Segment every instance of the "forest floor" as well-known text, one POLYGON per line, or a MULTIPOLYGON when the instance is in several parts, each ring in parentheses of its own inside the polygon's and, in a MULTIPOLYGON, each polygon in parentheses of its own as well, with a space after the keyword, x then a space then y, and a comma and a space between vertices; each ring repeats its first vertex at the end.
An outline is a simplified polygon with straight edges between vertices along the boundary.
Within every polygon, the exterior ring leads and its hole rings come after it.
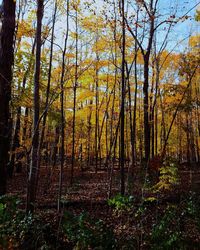
MULTIPOLYGON (((137 178, 132 179, 126 189, 132 190, 131 195, 134 199, 134 205, 130 207, 128 203, 123 207, 111 206, 108 203, 109 180, 107 171, 99 170, 96 174, 94 170, 84 172, 75 167, 74 176, 74 181, 71 187, 69 183, 70 177, 70 168, 64 167, 62 199, 62 212, 68 211, 76 217, 83 213, 87 213, 89 218, 96 220, 102 220, 107 226, 113 230, 115 236, 118 241, 118 245, 115 249, 200 249, 200 220, 196 221, 196 213, 200 213, 199 207, 194 209, 194 204, 190 204, 190 187, 193 176, 192 171, 185 170, 181 172, 180 184, 171 191, 155 195, 149 191, 143 193, 141 188, 144 183, 144 176, 139 168, 135 170, 137 178), (161 237, 160 245, 155 242, 161 237), (183 241, 185 245, 182 248, 181 242, 183 241), (177 219, 177 215, 179 223, 177 225, 177 219)), ((56 231, 60 225, 60 217, 62 220, 63 212, 59 218, 56 209, 57 203, 59 175, 59 168, 58 166, 51 172, 48 167, 43 166, 40 173, 39 186, 37 198, 36 212, 45 218, 45 221, 51 224, 56 231)), ((12 195, 17 195, 22 201, 24 205, 26 200, 27 176, 27 172, 15 173, 13 177, 8 183, 8 192, 12 195)), ((115 170, 113 173, 112 198, 119 192, 120 188, 120 179, 119 170, 115 170)), ((194 175, 197 180, 200 180, 200 172, 196 171, 194 175)), ((68 245, 59 249, 73 249, 74 245, 68 245)))

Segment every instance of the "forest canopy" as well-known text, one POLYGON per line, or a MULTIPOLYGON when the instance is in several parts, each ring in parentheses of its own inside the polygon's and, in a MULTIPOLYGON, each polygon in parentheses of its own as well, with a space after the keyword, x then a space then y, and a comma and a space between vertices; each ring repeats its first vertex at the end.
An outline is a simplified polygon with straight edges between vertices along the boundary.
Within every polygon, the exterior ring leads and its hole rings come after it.
MULTIPOLYGON (((198 191, 198 181, 193 180, 192 170, 197 177, 200 164, 200 36, 199 32, 200 10, 198 1, 128 0, 39 0, 35 1, 23 0, 1 0, 0 5, 0 195, 17 194, 22 201, 24 211, 32 214, 42 204, 48 203, 55 204, 60 214, 68 196, 73 197, 68 203, 73 202, 75 190, 80 183, 84 182, 86 186, 95 179, 93 194, 90 189, 86 195, 88 200, 109 200, 109 206, 114 206, 116 211, 122 210, 131 211, 133 200, 138 205, 139 198, 150 203, 181 192, 198 191), (187 186, 181 186, 184 182, 190 176, 187 186), (95 194, 99 181, 99 196, 95 194), (19 188, 14 186, 19 180, 19 188)), ((66 215, 65 231, 69 233, 70 229, 70 216, 66 215)), ((95 243, 91 240, 86 247, 76 249, 96 249, 95 243)), ((0 201, 0 222, 2 211, 6 210, 5 200, 0 201)), ((100 223, 99 227, 95 224, 92 230, 101 231, 104 225, 100 223)), ((113 240, 101 249, 112 249, 109 244, 116 246, 113 240)), ((94 225, 85 214, 83 217, 89 225, 94 225)), ((73 223, 78 225, 82 217, 74 218, 73 223)), ((178 213, 172 209, 165 213, 170 215, 178 213)), ((84 200, 84 194, 77 193, 84 200)), ((152 239, 147 243, 153 246, 152 239)), ((71 241, 80 241, 72 237, 71 241)))

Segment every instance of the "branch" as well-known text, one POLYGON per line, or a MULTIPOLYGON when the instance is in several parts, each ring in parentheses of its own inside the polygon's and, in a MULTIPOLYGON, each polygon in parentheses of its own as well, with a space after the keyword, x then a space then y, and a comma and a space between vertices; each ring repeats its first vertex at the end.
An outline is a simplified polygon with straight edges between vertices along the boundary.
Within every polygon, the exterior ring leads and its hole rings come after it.
MULTIPOLYGON (((175 24, 179 21, 169 20, 165 20, 163 21, 156 26, 154 30, 155 30, 163 24, 166 23, 172 23, 170 24, 175 23, 175 24)), ((187 16, 187 14, 195 8, 200 4, 200 1, 196 4, 190 9, 182 16, 178 18, 180 20, 187 16)))
POLYGON ((136 36, 129 25, 126 17, 124 17, 128 30, 131 34, 138 45, 144 57, 145 53, 144 50, 141 44, 136 36))
POLYGON ((187 87, 186 87, 181 99, 176 108, 175 112, 174 112, 172 120, 167 134, 164 144, 163 150, 161 156, 161 160, 162 162, 166 153, 166 149, 168 141, 171 131, 173 125, 177 114, 180 106, 182 102, 184 99, 186 93, 192 82, 192 80, 195 74, 197 69, 198 69, 199 65, 197 65, 192 73, 192 74, 187 85, 187 87))

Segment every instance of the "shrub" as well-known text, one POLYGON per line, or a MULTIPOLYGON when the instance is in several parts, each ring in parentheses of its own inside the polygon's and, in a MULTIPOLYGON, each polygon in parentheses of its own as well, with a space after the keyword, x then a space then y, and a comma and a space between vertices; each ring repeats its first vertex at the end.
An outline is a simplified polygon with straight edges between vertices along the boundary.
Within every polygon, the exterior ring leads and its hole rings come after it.
POLYGON ((55 249, 54 245, 56 238, 52 229, 49 224, 45 223, 39 216, 34 216, 31 214, 26 215, 23 211, 19 209, 20 200, 16 197, 8 196, 1 196, 0 199, 0 249, 30 249, 28 250, 35 249, 55 249), (55 239, 50 242, 53 237, 55 239))
POLYGON ((68 239, 74 243, 75 247, 75 249, 82 249, 80 250, 89 249, 95 249, 101 250, 99 249, 106 250, 115 249, 116 243, 113 233, 103 222, 102 220, 95 221, 90 218, 86 213, 81 213, 80 215, 76 216, 68 212, 65 212, 62 224, 64 233, 67 235, 68 239))
POLYGON ((167 159, 163 164, 160 169, 160 174, 158 183, 153 187, 153 190, 156 192, 171 190, 174 186, 179 184, 178 167, 175 161, 171 160, 172 159, 167 159))
POLYGON ((12 244, 14 248, 15 246, 16 248, 17 244, 14 240, 15 237, 18 236, 18 226, 23 217, 23 213, 19 210, 17 208, 19 203, 20 203, 18 199, 16 197, 8 196, 1 196, 0 199, 0 246, 7 248, 8 244, 12 244), (12 240, 10 237, 12 234, 12 240))
POLYGON ((132 196, 123 196, 120 194, 119 194, 114 197, 108 200, 108 205, 114 208, 116 212, 126 211, 131 209, 133 205, 134 199, 134 197, 132 196))
POLYGON ((152 249, 156 250, 157 249, 184 249, 183 246, 183 242, 181 232, 180 219, 181 219, 178 213, 177 214, 177 210, 176 206, 169 206, 166 210, 164 216, 159 221, 153 228, 151 238, 152 245, 152 249))

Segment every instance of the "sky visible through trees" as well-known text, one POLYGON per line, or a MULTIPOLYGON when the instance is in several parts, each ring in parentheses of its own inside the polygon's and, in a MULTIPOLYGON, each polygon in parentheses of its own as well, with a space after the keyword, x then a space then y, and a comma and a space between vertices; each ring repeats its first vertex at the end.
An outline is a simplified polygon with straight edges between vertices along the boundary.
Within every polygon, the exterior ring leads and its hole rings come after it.
POLYGON ((188 243, 200 244, 199 216, 200 202, 199 198, 200 180, 200 57, 200 2, 196 0, 187 1, 141 0, 39 0, 35 1, 23 0, 0 0, 0 187, 0 230, 0 248, 10 249, 16 245, 20 249, 26 249, 29 235, 33 243, 38 236, 36 228, 44 223, 44 214, 45 208, 49 209, 47 221, 54 221, 51 236, 42 231, 42 240, 38 245, 38 249, 49 243, 53 249, 114 249, 187 249, 188 243), (181 224, 184 219, 192 229, 190 234, 181 224), (14 235, 22 235, 18 243, 15 236, 9 238, 10 229, 14 235), (19 221, 25 229, 17 228, 19 221), (84 212, 89 212, 93 215, 89 218, 84 212), (36 229, 30 233, 30 225, 36 229), (173 222, 177 215, 178 223, 173 222), (20 198, 21 205, 17 206, 20 198))

